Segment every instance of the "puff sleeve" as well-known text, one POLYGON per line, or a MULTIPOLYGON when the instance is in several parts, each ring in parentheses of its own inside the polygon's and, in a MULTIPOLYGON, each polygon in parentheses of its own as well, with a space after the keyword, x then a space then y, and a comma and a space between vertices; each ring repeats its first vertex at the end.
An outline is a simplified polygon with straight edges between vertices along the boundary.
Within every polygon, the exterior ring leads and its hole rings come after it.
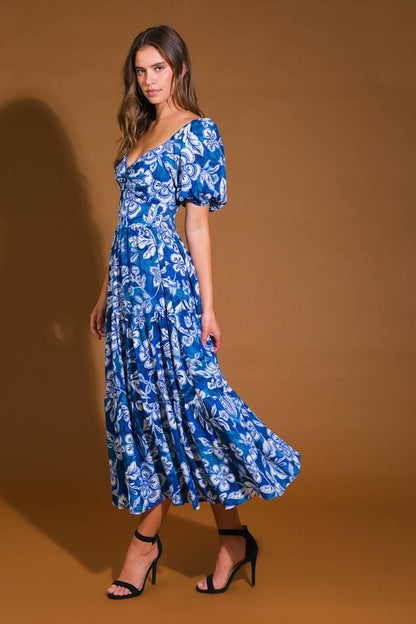
POLYGON ((209 205, 209 212, 217 210, 227 203, 227 192, 225 158, 224 149, 221 137, 215 122, 209 118, 195 118, 190 124, 188 130, 184 135, 181 149, 178 176, 178 203, 184 205, 187 200, 197 205, 209 205))

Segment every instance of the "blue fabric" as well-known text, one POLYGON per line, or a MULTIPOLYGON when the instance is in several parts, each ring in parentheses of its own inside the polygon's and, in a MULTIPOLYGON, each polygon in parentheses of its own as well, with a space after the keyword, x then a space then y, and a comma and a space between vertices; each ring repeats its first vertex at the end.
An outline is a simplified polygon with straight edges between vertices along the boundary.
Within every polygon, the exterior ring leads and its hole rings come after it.
POLYGON ((198 510, 200 502, 223 503, 226 508, 231 508, 257 495, 268 500, 281 495, 300 471, 300 454, 262 423, 230 386, 221 372, 210 336, 205 347, 201 341, 201 304, 198 277, 189 252, 176 229, 175 218, 179 205, 188 199, 198 205, 210 204, 209 211, 216 211, 227 203, 225 160, 223 143, 215 122, 209 118, 196 118, 186 124, 164 143, 148 151, 127 168, 126 155, 115 169, 115 176, 121 190, 118 219, 110 252, 105 331, 105 407, 112 501, 119 508, 138 514, 169 497, 174 505, 190 503, 198 510))

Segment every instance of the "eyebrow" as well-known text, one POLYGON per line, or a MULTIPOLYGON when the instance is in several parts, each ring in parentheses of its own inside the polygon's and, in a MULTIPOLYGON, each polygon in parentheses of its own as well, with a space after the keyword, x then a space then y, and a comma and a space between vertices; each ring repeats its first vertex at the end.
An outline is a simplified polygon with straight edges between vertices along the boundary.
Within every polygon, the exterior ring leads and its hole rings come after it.
MULTIPOLYGON (((154 67, 158 65, 162 64, 166 61, 162 61, 155 63, 150 66, 150 67, 154 67)), ((139 66, 135 66, 135 69, 144 69, 143 67, 139 66)))

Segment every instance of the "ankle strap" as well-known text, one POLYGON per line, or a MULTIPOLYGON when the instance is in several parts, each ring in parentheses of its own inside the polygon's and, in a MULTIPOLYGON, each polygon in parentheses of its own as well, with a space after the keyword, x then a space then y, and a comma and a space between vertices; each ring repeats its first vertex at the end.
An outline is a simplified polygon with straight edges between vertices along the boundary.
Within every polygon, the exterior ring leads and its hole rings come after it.
POLYGON ((157 539, 157 532, 153 537, 151 536, 146 536, 142 534, 136 529, 135 531, 135 535, 138 539, 146 542, 150 542, 154 543, 157 539))
POLYGON ((242 525, 243 529, 218 529, 218 534, 223 535, 246 535, 247 533, 247 525, 242 525))

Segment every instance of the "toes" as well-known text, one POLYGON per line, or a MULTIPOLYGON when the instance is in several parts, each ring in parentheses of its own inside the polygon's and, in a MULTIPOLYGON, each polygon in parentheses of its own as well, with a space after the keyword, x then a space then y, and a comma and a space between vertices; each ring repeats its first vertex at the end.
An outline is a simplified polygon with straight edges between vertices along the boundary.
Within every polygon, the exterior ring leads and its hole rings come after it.
POLYGON ((130 594, 131 592, 128 588, 124 588, 124 587, 112 584, 109 588, 108 587, 107 593, 117 595, 123 595, 130 594))
POLYGON ((200 579, 197 584, 200 589, 207 589, 207 586, 206 579, 200 579))

